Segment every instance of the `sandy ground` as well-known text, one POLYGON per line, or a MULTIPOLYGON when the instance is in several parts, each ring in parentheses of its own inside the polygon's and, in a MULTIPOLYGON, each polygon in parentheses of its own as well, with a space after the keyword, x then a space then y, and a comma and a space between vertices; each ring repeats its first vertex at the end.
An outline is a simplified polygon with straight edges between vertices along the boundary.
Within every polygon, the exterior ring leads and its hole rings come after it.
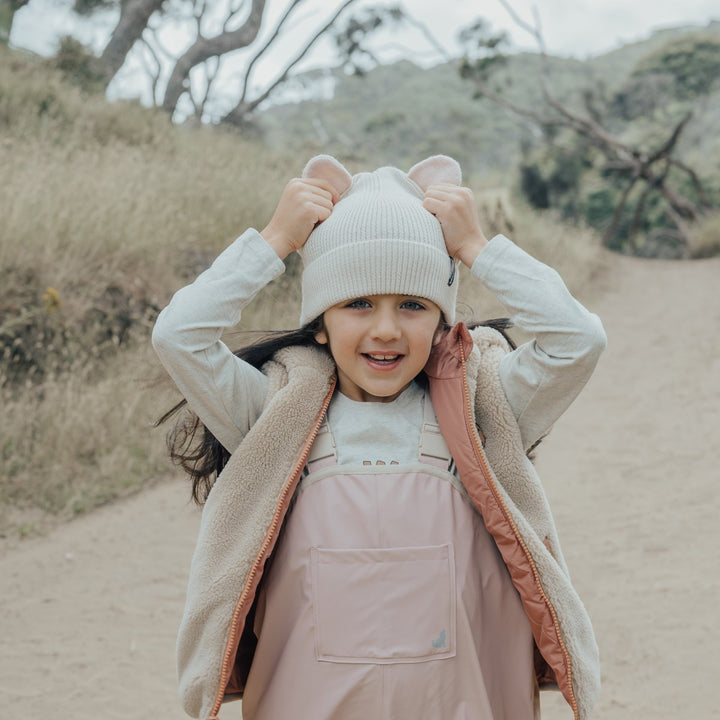
MULTIPOLYGON (((720 627, 715 609, 720 602, 720 502, 718 493, 720 446, 716 430, 720 420, 720 261, 657 262, 611 257, 607 290, 591 306, 604 320, 610 344, 592 381, 545 442, 537 463, 547 486, 572 574, 595 622, 603 659, 603 693, 594 720, 718 718, 717 677, 720 667, 720 627)), ((30 720, 140 720, 184 717, 175 693, 174 638, 183 603, 185 583, 199 516, 186 502, 186 486, 171 481, 58 529, 47 537, 26 541, 0 556, 0 717, 30 720)), ((553 720, 572 717, 557 693, 543 693, 543 718, 553 720)), ((222 718, 240 718, 240 704, 225 705, 222 718)))

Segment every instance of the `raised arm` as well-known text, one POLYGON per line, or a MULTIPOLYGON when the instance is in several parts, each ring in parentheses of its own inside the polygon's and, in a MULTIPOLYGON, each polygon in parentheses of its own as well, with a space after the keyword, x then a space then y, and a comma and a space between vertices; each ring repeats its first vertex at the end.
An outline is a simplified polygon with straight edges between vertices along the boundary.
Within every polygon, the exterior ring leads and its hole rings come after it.
POLYGON ((532 335, 533 339, 508 354, 501 363, 499 373, 505 393, 518 421, 525 447, 529 448, 544 435, 571 403, 588 380, 606 343, 606 337, 600 320, 572 297, 557 272, 535 259, 500 234, 488 242, 481 230, 472 193, 465 188, 440 185, 429 187, 424 205, 437 216, 442 225, 449 253, 471 268, 471 272, 503 303, 514 323, 532 335))
POLYGON ((196 414, 228 451, 233 452, 261 413, 267 390, 267 380, 261 372, 235 356, 221 339, 222 332, 240 322, 242 311, 262 287, 284 271, 283 258, 303 245, 314 226, 328 216, 337 197, 334 190, 319 180, 291 180, 283 192, 273 217, 261 234, 250 228, 229 246, 193 283, 179 290, 159 316, 153 331, 152 343, 161 361, 196 414))
POLYGON ((256 230, 249 229, 233 243, 191 284, 176 292, 170 303, 159 315, 153 331, 152 341, 159 358, 194 412, 229 452, 233 452, 261 412, 267 388, 267 380, 260 371, 237 358, 221 339, 223 331, 236 325, 240 320, 243 309, 266 283, 284 272, 284 264, 256 230))

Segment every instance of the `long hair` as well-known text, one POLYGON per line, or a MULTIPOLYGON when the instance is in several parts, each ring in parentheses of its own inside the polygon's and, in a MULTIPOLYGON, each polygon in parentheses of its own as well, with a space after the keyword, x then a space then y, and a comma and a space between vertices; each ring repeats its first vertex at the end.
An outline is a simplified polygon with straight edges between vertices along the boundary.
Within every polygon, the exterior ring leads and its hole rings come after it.
MULTIPOLYGON (((190 410, 184 398, 159 418, 155 423, 156 427, 177 416, 177 420, 168 432, 166 441, 170 457, 173 463, 181 467, 188 475, 192 483, 192 498, 199 506, 205 502, 215 480, 226 464, 231 454, 202 422, 198 416, 190 410)), ((260 331, 260 339, 233 352, 238 358, 258 369, 278 351, 289 346, 311 346, 324 347, 316 341, 315 336, 322 328, 322 319, 318 318, 298 329, 290 331, 260 331)))
MULTIPOLYGON (((204 503, 216 479, 226 464, 231 454, 189 408, 186 400, 182 399, 155 422, 156 427, 177 416, 176 422, 167 435, 167 446, 171 460, 188 474, 192 484, 192 498, 199 506, 204 503)), ((322 316, 299 329, 290 331, 261 332, 261 339, 234 352, 238 358, 258 369, 279 350, 291 346, 315 346, 319 348, 327 348, 316 341, 315 336, 322 328, 322 316)), ((507 317, 483 321, 472 321, 466 324, 470 329, 481 326, 491 327, 502 334, 513 350, 517 346, 506 332, 513 324, 507 317)))

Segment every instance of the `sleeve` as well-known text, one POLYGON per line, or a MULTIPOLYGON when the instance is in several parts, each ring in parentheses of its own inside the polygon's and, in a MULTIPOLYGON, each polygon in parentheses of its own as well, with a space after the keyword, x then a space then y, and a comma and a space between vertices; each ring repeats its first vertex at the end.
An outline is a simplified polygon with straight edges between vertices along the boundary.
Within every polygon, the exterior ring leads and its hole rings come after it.
POLYGON ((499 368, 500 379, 507 398, 517 418, 526 451, 545 434, 572 402, 589 379, 607 342, 601 320, 572 297, 558 273, 528 254, 504 236, 500 235, 492 239, 474 262, 471 271, 498 299, 507 310, 514 324, 528 332, 533 338, 504 357, 499 368))
POLYGON ((238 323, 243 309, 266 284, 284 271, 285 265, 256 230, 249 229, 229 246, 194 282, 178 291, 158 317, 152 335, 153 346, 161 361, 194 412, 229 452, 233 452, 261 413, 267 390, 267 379, 260 371, 236 357, 221 339, 222 331, 238 323))

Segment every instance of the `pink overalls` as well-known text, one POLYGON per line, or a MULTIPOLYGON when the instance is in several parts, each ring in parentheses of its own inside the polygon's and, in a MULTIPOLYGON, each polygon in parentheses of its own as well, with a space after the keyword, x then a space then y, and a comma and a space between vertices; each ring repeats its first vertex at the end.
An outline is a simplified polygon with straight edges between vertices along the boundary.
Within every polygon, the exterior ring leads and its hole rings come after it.
POLYGON ((254 627, 258 642, 242 702, 244 720, 533 720, 540 717, 530 626, 505 565, 479 514, 471 507, 460 481, 449 470, 453 463, 427 398, 418 462, 404 465, 337 466, 332 435, 325 421, 312 448, 307 467, 260 589, 254 627))

